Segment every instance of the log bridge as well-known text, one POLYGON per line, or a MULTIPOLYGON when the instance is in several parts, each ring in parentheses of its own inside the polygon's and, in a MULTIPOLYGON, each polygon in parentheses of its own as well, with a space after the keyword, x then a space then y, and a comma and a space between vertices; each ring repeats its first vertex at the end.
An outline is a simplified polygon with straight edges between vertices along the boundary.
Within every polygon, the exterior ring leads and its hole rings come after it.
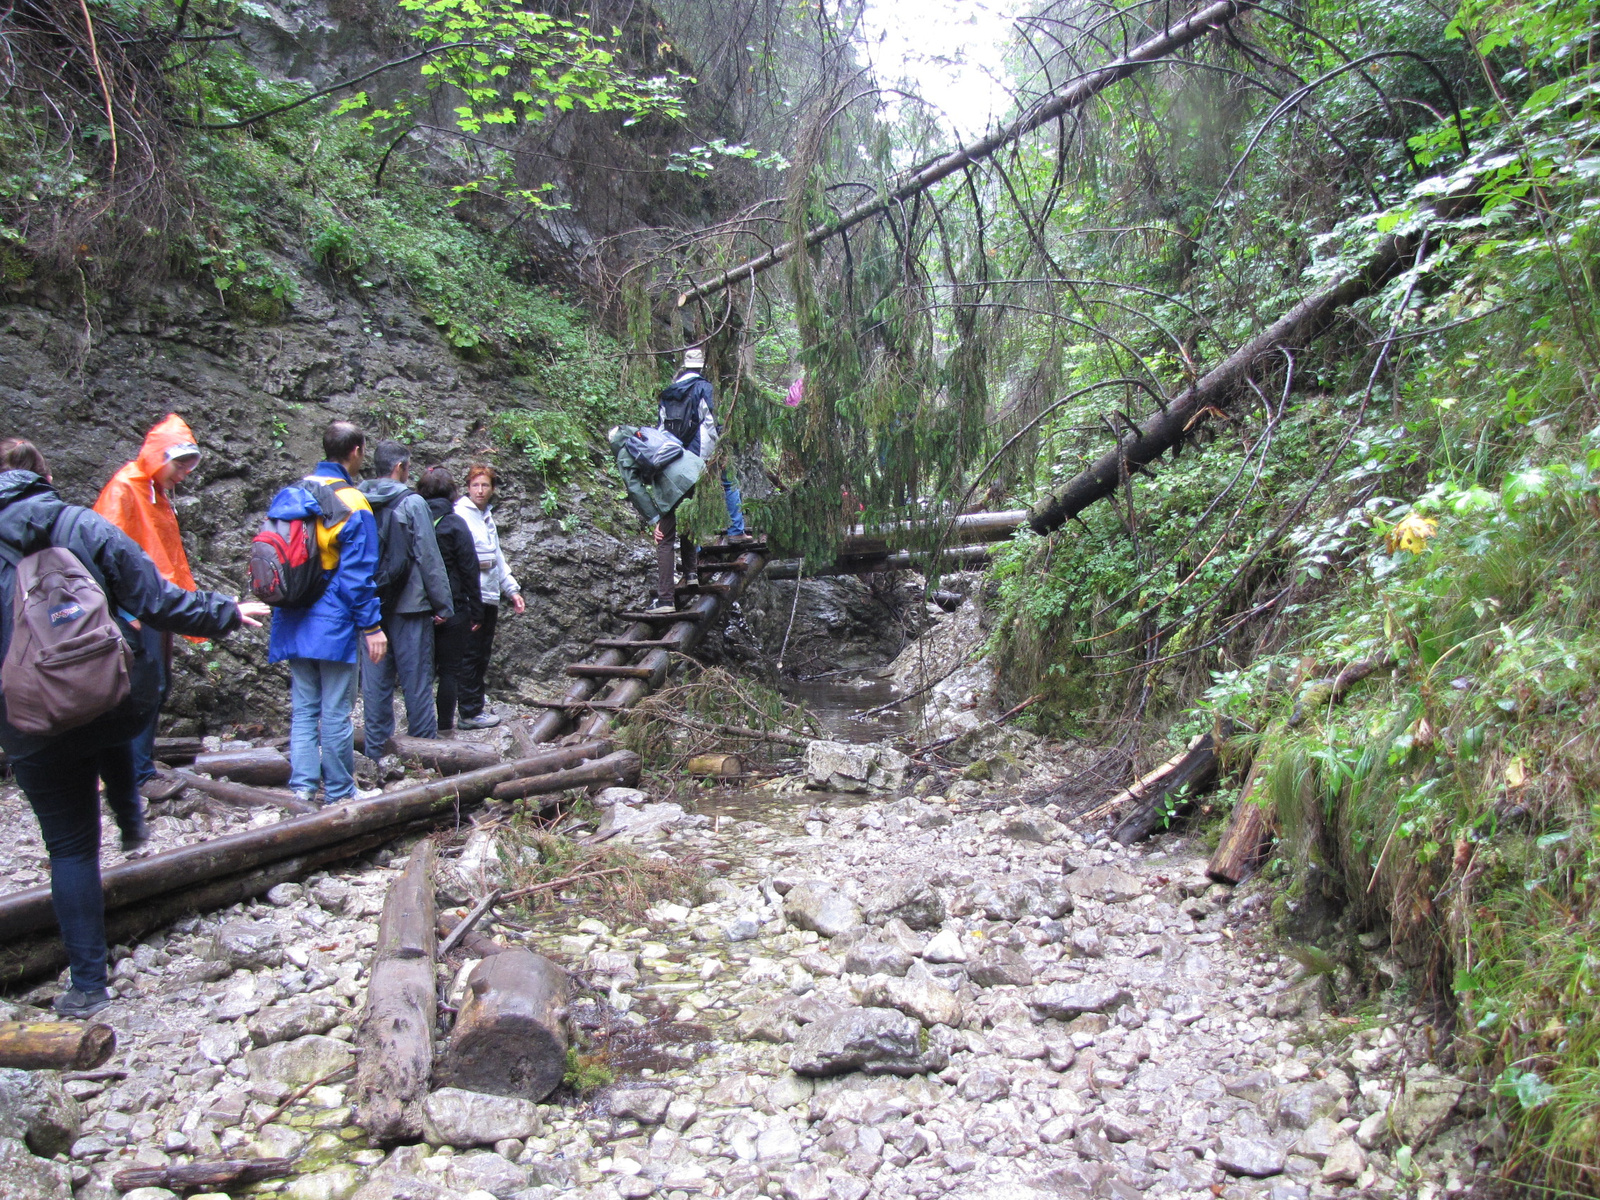
MULTIPOLYGON (((636 782, 641 764, 636 754, 616 750, 606 735, 616 714, 629 708, 666 680, 674 653, 691 652, 768 562, 765 543, 702 547, 698 585, 679 589, 676 609, 668 613, 622 612, 627 628, 618 636, 595 639, 595 653, 568 668, 571 686, 538 717, 512 729, 517 758, 505 763, 479 744, 443 741, 418 746, 403 738, 399 750, 447 776, 373 797, 308 812, 285 793, 197 773, 207 769, 260 782, 276 781, 287 765, 274 750, 207 756, 193 740, 167 741, 162 748, 192 767, 170 777, 223 803, 283 807, 293 815, 279 822, 118 864, 103 872, 108 942, 128 942, 187 915, 228 906, 263 894, 273 886, 457 817, 462 807, 483 802, 553 794, 573 788, 636 782)), ((65 963, 47 885, 0 895, 0 985, 10 985, 55 972, 65 963)))

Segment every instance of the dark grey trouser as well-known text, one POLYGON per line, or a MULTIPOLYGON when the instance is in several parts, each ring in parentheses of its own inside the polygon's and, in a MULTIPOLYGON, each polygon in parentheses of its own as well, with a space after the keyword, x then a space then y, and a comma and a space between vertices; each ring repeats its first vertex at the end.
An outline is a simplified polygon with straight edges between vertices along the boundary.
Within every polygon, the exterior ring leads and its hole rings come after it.
MULTIPOLYGON (((656 548, 658 572, 657 598, 659 603, 670 606, 675 603, 675 561, 678 549, 676 510, 662 516, 658 524, 662 537, 656 548)), ((692 538, 686 535, 681 540, 682 569, 685 576, 695 572, 697 563, 697 549, 692 538)))
POLYGON ((408 719, 408 734, 413 737, 434 738, 438 732, 434 695, 434 637, 431 613, 390 615, 381 623, 388 640, 388 651, 380 663, 374 664, 362 652, 360 656, 365 745, 371 758, 394 734, 393 701, 397 683, 404 695, 408 719))

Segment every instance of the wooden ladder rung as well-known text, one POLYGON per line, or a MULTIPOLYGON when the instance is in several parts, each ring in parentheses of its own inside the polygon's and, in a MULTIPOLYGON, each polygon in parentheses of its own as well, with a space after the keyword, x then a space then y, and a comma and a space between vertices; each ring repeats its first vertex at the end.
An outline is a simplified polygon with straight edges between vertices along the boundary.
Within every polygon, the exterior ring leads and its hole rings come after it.
POLYGON ((732 591, 732 584, 713 582, 683 585, 679 585, 675 590, 677 596, 709 595, 726 596, 732 591))
POLYGON ((682 650, 681 640, 663 639, 654 639, 632 640, 616 638, 597 638, 592 640, 592 645, 598 648, 623 650, 638 649, 657 649, 682 650))
POLYGON ((621 710, 624 706, 617 701, 566 701, 532 700, 527 702, 532 706, 550 709, 569 709, 615 711, 621 710))
POLYGON ((579 663, 566 666, 566 675, 590 678, 615 678, 650 679, 657 673, 657 669, 644 666, 619 665, 615 666, 589 663, 579 663))
POLYGON ((620 619, 638 622, 668 622, 689 621, 698 622, 704 619, 704 614, 693 610, 676 610, 669 612, 654 612, 624 611, 616 614, 620 619))

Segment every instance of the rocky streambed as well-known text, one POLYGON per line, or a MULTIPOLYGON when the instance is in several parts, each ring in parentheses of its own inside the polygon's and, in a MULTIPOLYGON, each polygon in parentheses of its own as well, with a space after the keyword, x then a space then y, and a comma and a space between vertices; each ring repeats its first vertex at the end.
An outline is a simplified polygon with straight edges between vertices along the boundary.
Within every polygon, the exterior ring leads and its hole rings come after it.
MULTIPOLYGON (((116 955, 118 1056, 90 1078, 0 1071, 0 1197, 110 1197, 118 1170, 219 1157, 292 1157, 294 1174, 233 1192, 306 1200, 529 1200, 772 1195, 797 1200, 861 1200, 866 1197, 1456 1196, 1484 1186, 1489 1168, 1481 1095, 1434 1062, 1431 1029, 1394 994, 1361 1018, 1328 1015, 1328 976, 1309 978, 1268 932, 1269 892, 1250 885, 1234 893, 1204 879, 1204 846, 1172 834, 1128 851, 997 784, 923 782, 924 795, 830 805, 774 788, 764 819, 736 821, 623 802, 609 820, 643 854, 713 863, 708 894, 659 903, 640 919, 609 925, 571 905, 523 930, 504 924, 493 932, 565 963, 579 983, 569 1015, 595 1064, 610 1065, 615 1081, 583 1096, 564 1089, 542 1104, 442 1088, 427 1099, 427 1142, 370 1147, 348 1096, 352 1030, 362 1003, 377 914, 404 849, 275 889, 264 901, 186 922, 116 955)), ((498 869, 489 829, 462 838, 441 883, 467 897, 498 869)), ((441 987, 451 1003, 466 972, 441 967, 441 987)), ((18 998, 12 1016, 53 993, 53 985, 18 998)), ((128 1191, 133 1200, 165 1200, 170 1191, 128 1191)))

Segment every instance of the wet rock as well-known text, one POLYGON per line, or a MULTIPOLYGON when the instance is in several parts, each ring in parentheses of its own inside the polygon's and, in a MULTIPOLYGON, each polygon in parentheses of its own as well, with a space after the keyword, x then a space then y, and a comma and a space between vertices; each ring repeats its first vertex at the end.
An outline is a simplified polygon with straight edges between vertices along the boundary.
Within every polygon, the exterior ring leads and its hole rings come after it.
POLYGON ((453 1157, 445 1172, 445 1182, 448 1187, 460 1193, 486 1192, 501 1200, 508 1200, 528 1184, 529 1171, 492 1151, 474 1151, 453 1157))
POLYGON ((815 931, 822 936, 832 938, 862 924, 862 912, 849 898, 832 886, 821 881, 809 880, 792 888, 783 899, 784 913, 789 921, 803 929, 815 931))
POLYGON ((1366 1168, 1368 1156, 1355 1141, 1348 1138, 1333 1145, 1324 1161, 1320 1177, 1322 1182, 1330 1184, 1345 1184, 1357 1182, 1366 1168))
POLYGON ((977 986, 990 987, 1006 985, 1027 986, 1033 983, 1034 976, 1033 969, 1021 955, 1006 947, 996 946, 985 950, 967 969, 968 978, 977 986))
POLYGON ((781 1184, 781 1193, 785 1200, 830 1200, 830 1182, 824 1169, 818 1164, 807 1163, 797 1167, 785 1176, 781 1184))
POLYGON ((912 930, 937 930, 945 921, 947 914, 945 900, 925 876, 910 874, 893 878, 881 890, 876 892, 868 907, 869 914, 875 922, 901 921, 912 930))
POLYGON ((348 1043, 325 1036, 309 1035, 286 1042, 282 1042, 249 1051, 244 1057, 251 1080, 265 1080, 293 1089, 326 1077, 354 1063, 354 1056, 348 1043))
POLYGON ((992 1102, 1010 1094, 1011 1085, 1008 1073, 998 1068, 985 1066, 977 1068, 967 1073, 960 1082, 958 1093, 962 1098, 980 1104, 992 1102))
POLYGON ((286 1187, 278 1194, 285 1200, 349 1200, 360 1186, 360 1176, 355 1167, 348 1164, 339 1164, 321 1171, 300 1175, 290 1180, 286 1187))
POLYGON ((852 1008, 806 1026, 797 1038, 789 1060, 790 1069, 804 1076, 830 1076, 857 1070, 870 1074, 887 1074, 907 1076, 943 1068, 948 1058, 932 1047, 925 1053, 921 1046, 921 1025, 909 1016, 890 1008, 852 1008))
POLYGON ((808 743, 805 754, 805 766, 810 786, 838 792, 865 792, 877 760, 877 748, 830 741, 819 740, 808 743))
POLYGON ((1282 1173, 1285 1167, 1285 1154, 1269 1141, 1223 1135, 1216 1159, 1217 1165, 1231 1174, 1260 1178, 1265 1178, 1282 1173))
POLYGON ((1429 1078, 1413 1075, 1407 1079, 1404 1089, 1396 1099, 1389 1114, 1391 1123, 1401 1143, 1418 1148, 1431 1140, 1449 1124, 1468 1087, 1464 1081, 1447 1078, 1429 1078))
POLYGON ((338 914, 344 912, 346 905, 353 899, 353 890, 346 881, 333 877, 328 877, 315 884, 311 889, 310 896, 318 906, 331 913, 338 914))
POLYGON ((242 920, 233 920, 225 923, 216 931, 211 948, 211 957, 227 963, 234 968, 254 970, 282 965, 284 952, 284 931, 278 926, 270 923, 242 920))
POLYGON ((925 975, 897 978, 885 975, 870 976, 862 988, 862 1003, 875 1008, 893 1008, 915 1018, 929 1028, 938 1025, 959 1026, 963 1010, 960 1002, 950 990, 925 975))
POLYGON ((1074 984, 1056 983, 1037 988, 1026 1002, 1043 1017, 1064 1020, 1070 1020, 1084 1013, 1107 1013, 1133 1001, 1133 995, 1125 989, 1104 981, 1074 984))
POLYGON ((1336 1088, 1323 1081, 1317 1081, 1288 1088, 1280 1094, 1277 1110, 1278 1118, 1281 1124, 1291 1129, 1306 1130, 1320 1118, 1344 1115, 1341 1110, 1346 1107, 1342 1096, 1336 1088))
POLYGON ((938 964, 961 963, 968 961, 968 956, 961 943, 959 935, 952 929, 943 929, 929 940, 921 955, 925 961, 938 964))
POLYGON ((424 1133, 430 1143, 460 1147, 490 1145, 507 1138, 526 1139, 537 1134, 543 1126, 538 1106, 520 1098, 487 1095, 454 1088, 441 1088, 429 1094, 424 1101, 424 1133))
POLYGON ((744 1010, 735 1022, 735 1034, 743 1040, 779 1043, 793 1041, 800 1033, 800 1024, 795 1018, 792 998, 787 997, 774 1001, 770 1001, 744 1010))
POLYGON ((1022 813, 1009 818, 1001 827, 1001 832, 1006 836, 1016 840, 1044 844, 1057 840, 1065 833, 1065 827, 1050 817, 1037 813, 1022 813))
POLYGON ((330 1005, 302 1004, 283 1004, 263 1009, 250 1020, 247 1027, 250 1039, 254 1046, 259 1047, 297 1039, 304 1036, 325 1034, 343 1021, 340 1010, 330 1005))
POLYGON ((1103 864, 1079 870, 1065 877, 1068 889, 1074 896, 1085 897, 1108 903, 1124 903, 1135 899, 1144 892, 1143 886, 1137 878, 1115 866, 1103 864))
MULTIPOLYGON (((66 1164, 37 1157, 16 1137, 0 1137, 0 1195, 17 1200, 73 1200, 72 1168, 66 1164)), ((162 1196, 151 1200, 164 1200, 175 1195, 161 1188, 162 1196)))
POLYGON ((300 900, 304 895, 304 888, 299 883, 285 882, 273 886, 266 894, 266 900, 275 907, 286 907, 300 900))
POLYGON ((609 1095, 610 1110, 613 1116, 621 1118, 631 1117, 645 1124, 660 1124, 664 1119, 673 1098, 672 1090, 664 1088, 643 1087, 639 1088, 614 1089, 609 1095))
POLYGON ((0 1138, 22 1140, 34 1153, 47 1158, 70 1149, 78 1138, 83 1121, 83 1112, 78 1102, 66 1093, 56 1072, 38 1071, 5 1068, 0 1070, 0 1138))
POLYGON ((604 809, 596 836, 606 838, 615 836, 625 841, 635 839, 659 829, 672 827, 682 822, 686 815, 682 806, 674 803, 647 803, 635 808, 623 803, 615 803, 604 809))
POLYGON ((879 974, 903 977, 914 961, 913 956, 896 945, 879 941, 863 941, 851 946, 845 955, 844 970, 852 974, 871 975, 879 974))

